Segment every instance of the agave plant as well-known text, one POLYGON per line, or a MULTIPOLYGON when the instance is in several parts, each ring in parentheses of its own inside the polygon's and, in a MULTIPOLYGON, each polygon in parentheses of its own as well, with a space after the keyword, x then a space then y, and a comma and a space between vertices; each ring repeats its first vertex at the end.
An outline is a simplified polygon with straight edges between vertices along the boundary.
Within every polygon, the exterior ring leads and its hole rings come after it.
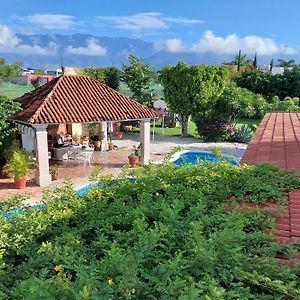
POLYGON ((252 128, 249 126, 245 124, 244 124, 240 127, 236 127, 233 135, 232 140, 236 142, 247 143, 251 140, 252 137, 254 132, 252 128))

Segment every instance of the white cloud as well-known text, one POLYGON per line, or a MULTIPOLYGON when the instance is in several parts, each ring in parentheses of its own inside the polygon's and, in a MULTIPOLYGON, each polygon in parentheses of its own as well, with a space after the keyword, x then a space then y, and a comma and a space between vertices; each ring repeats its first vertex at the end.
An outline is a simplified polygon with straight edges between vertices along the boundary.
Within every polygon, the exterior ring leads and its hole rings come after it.
POLYGON ((161 13, 155 12, 147 12, 143 13, 140 13, 132 15, 124 16, 98 16, 97 19, 98 21, 107 22, 112 25, 116 28, 137 31, 153 29, 164 29, 168 28, 170 23, 175 23, 185 25, 192 25, 196 24, 203 23, 203 21, 194 19, 188 19, 180 17, 169 17, 165 16, 161 13))
POLYGON ((32 45, 27 44, 23 44, 22 42, 8 26, 0 24, 0 52, 5 53, 12 53, 26 55, 30 54, 45 55, 56 55, 57 51, 58 45, 54 43, 53 42, 49 44, 47 48, 43 48, 40 46, 36 44, 32 45))
POLYGON ((224 37, 217 36, 210 30, 205 32, 203 36, 198 43, 194 43, 189 51, 198 53, 213 52, 220 54, 232 54, 238 52, 240 48, 244 53, 254 53, 256 52, 260 55, 289 54, 295 54, 297 53, 296 49, 282 45, 283 44, 277 45, 272 38, 266 38, 254 35, 242 37, 240 37, 234 33, 224 37))
POLYGON ((256 53, 260 55, 276 55, 274 54, 293 55, 298 54, 298 51, 294 48, 285 46, 282 44, 276 44, 274 40, 270 38, 266 38, 254 35, 252 36, 239 37, 239 36, 235 34, 231 34, 224 37, 217 36, 211 31, 209 30, 204 33, 202 37, 197 43, 193 43, 190 47, 184 45, 181 39, 176 38, 172 39, 169 39, 164 42, 160 41, 155 44, 156 50, 165 50, 169 52, 179 52, 202 53, 206 53, 211 52, 219 54, 234 54, 241 50, 245 53, 251 54, 256 53))
POLYGON ((87 41, 87 47, 76 47, 78 48, 69 45, 66 49, 66 52, 69 54, 77 55, 96 56, 105 56, 107 52, 107 49, 101 46, 96 39, 92 38, 88 40, 87 41))
POLYGON ((185 50, 181 39, 177 39, 175 38, 173 39, 168 39, 165 44, 166 51, 173 53, 184 52, 185 50))
POLYGON ((67 29, 75 25, 75 19, 74 17, 69 15, 55 14, 36 14, 29 16, 25 17, 26 21, 30 22, 31 23, 42 27, 48 29, 67 29))

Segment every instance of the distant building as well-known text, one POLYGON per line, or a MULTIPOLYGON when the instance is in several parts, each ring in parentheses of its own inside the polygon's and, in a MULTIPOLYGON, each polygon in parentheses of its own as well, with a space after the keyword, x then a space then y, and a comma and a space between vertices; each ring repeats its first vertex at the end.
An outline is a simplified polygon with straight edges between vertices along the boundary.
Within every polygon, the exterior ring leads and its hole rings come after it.
POLYGON ((57 69, 55 70, 46 70, 46 75, 48 75, 52 76, 57 77, 63 74, 63 73, 62 69, 57 69))
MULTIPOLYGON (((272 69, 272 75, 276 75, 280 74, 279 75, 284 73, 284 68, 282 67, 274 66, 272 69)), ((269 72, 270 70, 270 66, 268 63, 268 65, 264 65, 259 69, 264 72, 269 72)))

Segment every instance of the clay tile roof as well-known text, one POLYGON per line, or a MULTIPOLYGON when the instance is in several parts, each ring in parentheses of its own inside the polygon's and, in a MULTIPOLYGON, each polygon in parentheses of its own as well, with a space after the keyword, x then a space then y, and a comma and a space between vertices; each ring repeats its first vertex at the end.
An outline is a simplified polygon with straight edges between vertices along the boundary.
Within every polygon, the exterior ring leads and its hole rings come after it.
POLYGON ((46 124, 69 123, 79 123, 109 121, 137 120, 157 117, 155 112, 139 103, 106 86, 87 76, 76 76, 64 75, 59 77, 31 92, 24 95, 18 99, 23 109, 12 116, 12 120, 16 122, 31 124, 46 124))
MULTIPOLYGON (((250 162, 260 163, 265 162, 272 162, 285 169, 296 170, 300 175, 300 113, 292 112, 273 112, 266 114, 261 122, 248 146, 246 151, 241 160, 241 163, 250 162)), ((287 195, 288 204, 282 217, 276 221, 276 235, 277 241, 286 243, 296 241, 300 242, 300 189, 295 189, 287 195)))

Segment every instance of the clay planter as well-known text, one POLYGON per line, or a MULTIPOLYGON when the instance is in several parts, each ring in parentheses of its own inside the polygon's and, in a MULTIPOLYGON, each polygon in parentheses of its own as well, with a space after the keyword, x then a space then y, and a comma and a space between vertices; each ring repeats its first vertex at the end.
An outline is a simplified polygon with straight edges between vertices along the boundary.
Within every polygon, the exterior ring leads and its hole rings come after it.
POLYGON ((114 149, 114 145, 113 144, 109 144, 108 147, 109 152, 110 151, 114 149))
POLYGON ((52 174, 51 177, 52 177, 52 181, 54 181, 58 179, 58 174, 52 174))
POLYGON ((136 168, 138 165, 138 157, 136 156, 128 156, 130 166, 133 168, 136 168))
POLYGON ((101 142, 99 141, 95 141, 94 144, 95 148, 100 148, 101 144, 101 142))
POLYGON ((26 181, 27 181, 26 177, 16 177, 14 178, 15 188, 18 189, 22 189, 26 188, 26 181))

